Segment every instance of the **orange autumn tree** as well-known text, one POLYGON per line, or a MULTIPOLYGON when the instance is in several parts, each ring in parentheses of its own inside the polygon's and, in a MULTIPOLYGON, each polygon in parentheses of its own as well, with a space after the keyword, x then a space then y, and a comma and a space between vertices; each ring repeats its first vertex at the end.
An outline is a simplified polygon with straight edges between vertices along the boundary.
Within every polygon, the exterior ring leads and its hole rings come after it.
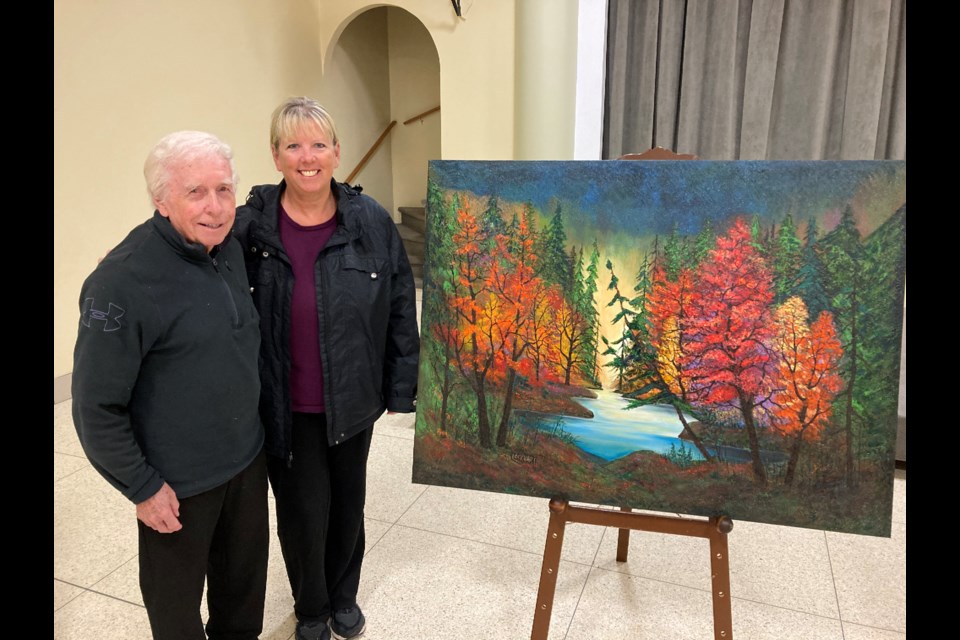
POLYGON ((727 235, 718 237, 714 247, 697 269, 695 292, 691 298, 689 320, 683 335, 688 339, 681 362, 683 375, 688 379, 687 394, 695 401, 709 405, 733 407, 740 411, 749 442, 754 478, 759 485, 766 485, 767 479, 760 453, 757 418, 754 411, 769 398, 771 378, 777 368, 769 346, 773 335, 770 308, 773 298, 771 270, 753 243, 750 228, 743 219, 737 219, 727 235))
POLYGON ((517 375, 530 380, 535 361, 527 355, 530 333, 528 327, 534 320, 532 313, 546 286, 535 271, 538 261, 534 251, 534 231, 532 217, 528 214, 520 217, 509 235, 497 235, 492 264, 487 277, 487 288, 490 292, 486 318, 489 323, 489 333, 486 337, 489 348, 498 352, 494 364, 497 374, 505 380, 503 392, 504 405, 496 435, 497 447, 506 445, 517 375))
POLYGON ((784 483, 789 486, 793 483, 802 443, 817 441, 831 414, 833 400, 845 385, 838 371, 843 351, 830 312, 823 311, 812 325, 808 325, 808 309, 800 297, 790 297, 774 313, 774 345, 778 358, 778 386, 771 399, 773 420, 773 426, 784 436, 793 438, 784 483))
POLYGON ((649 372, 652 376, 659 379, 648 382, 651 398, 660 403, 672 404, 685 431, 704 458, 709 461, 713 457, 688 422, 682 408, 691 404, 688 389, 690 384, 689 373, 684 371, 683 366, 686 344, 685 332, 694 292, 694 279, 692 271, 685 268, 679 270, 675 281, 669 280, 663 267, 656 265, 652 277, 652 285, 646 299, 646 312, 650 341, 655 353, 655 372, 649 372))
POLYGON ((529 346, 527 354, 532 363, 533 375, 532 383, 537 387, 549 381, 556 381, 562 373, 560 362, 562 358, 558 338, 560 334, 558 327, 558 311, 563 303, 563 297, 558 286, 543 288, 536 291, 531 299, 529 320, 525 326, 526 341, 529 346))
POLYGON ((490 376, 498 350, 490 345, 490 323, 487 318, 491 312, 490 301, 488 275, 491 263, 487 250, 489 236, 480 226, 466 204, 457 211, 457 231, 453 236, 454 283, 450 304, 456 315, 456 325, 448 333, 452 346, 457 367, 476 397, 478 435, 481 446, 492 447, 491 424, 487 404, 487 395, 490 376))
POLYGON ((554 296, 536 272, 538 258, 535 252, 535 224, 531 207, 513 221, 508 230, 491 238, 491 232, 464 205, 457 213, 457 230, 452 236, 454 284, 450 304, 456 315, 455 325, 449 333, 454 364, 476 397, 478 439, 482 447, 506 446, 509 433, 509 422, 518 377, 533 384, 555 378, 550 366, 558 350, 559 335, 556 329, 554 296), (502 413, 497 417, 491 414, 491 400, 503 400, 502 413))

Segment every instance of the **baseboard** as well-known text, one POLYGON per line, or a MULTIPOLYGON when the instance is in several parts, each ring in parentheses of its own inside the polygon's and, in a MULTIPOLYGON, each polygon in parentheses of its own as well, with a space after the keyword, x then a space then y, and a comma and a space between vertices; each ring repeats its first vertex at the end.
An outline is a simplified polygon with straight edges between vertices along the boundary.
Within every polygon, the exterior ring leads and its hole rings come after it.
POLYGON ((71 391, 72 373, 54 378, 54 396, 53 401, 56 404, 71 399, 71 391))

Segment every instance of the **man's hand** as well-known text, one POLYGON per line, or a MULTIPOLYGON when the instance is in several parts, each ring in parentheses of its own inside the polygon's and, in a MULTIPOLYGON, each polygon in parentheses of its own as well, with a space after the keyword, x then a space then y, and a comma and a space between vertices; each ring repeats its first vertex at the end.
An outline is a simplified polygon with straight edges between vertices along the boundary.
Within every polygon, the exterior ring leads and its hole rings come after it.
POLYGON ((161 533, 171 533, 179 530, 183 527, 179 520, 179 502, 172 488, 165 481, 160 490, 150 498, 136 505, 136 511, 138 519, 151 528, 161 533))

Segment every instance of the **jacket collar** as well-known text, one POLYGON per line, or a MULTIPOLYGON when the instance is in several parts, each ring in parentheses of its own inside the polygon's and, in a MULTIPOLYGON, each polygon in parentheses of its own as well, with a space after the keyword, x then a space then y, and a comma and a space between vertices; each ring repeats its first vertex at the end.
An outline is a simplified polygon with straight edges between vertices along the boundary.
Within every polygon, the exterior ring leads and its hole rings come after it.
MULTIPOLYGON (((282 248, 279 233, 279 210, 280 200, 286 186, 285 179, 277 185, 262 185, 253 187, 245 204, 263 213, 256 220, 256 232, 261 239, 274 244, 277 249, 282 248)), ((337 227, 326 246, 332 246, 352 242, 361 236, 363 232, 362 220, 358 214, 360 206, 357 200, 360 194, 348 186, 331 179, 331 189, 337 202, 336 216, 337 220, 337 227)))
POLYGON ((214 256, 218 253, 222 245, 215 246, 212 251, 208 253, 205 247, 201 244, 187 241, 173 226, 169 219, 155 210, 150 223, 159 236, 178 254, 191 261, 207 263, 214 256))

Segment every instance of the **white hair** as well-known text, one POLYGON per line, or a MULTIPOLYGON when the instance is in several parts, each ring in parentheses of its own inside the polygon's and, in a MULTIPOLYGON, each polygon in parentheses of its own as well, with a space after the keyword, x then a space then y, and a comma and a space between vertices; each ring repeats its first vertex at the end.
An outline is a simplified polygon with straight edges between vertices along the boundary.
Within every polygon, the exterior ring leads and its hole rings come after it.
POLYGON ((226 160, 230 165, 233 187, 237 186, 238 176, 233 160, 233 153, 231 147, 212 134, 199 131, 179 131, 167 135, 157 142, 148 154, 144 166, 144 175, 152 207, 154 202, 165 197, 170 175, 171 167, 183 161, 188 161, 202 157, 217 156, 226 160))

